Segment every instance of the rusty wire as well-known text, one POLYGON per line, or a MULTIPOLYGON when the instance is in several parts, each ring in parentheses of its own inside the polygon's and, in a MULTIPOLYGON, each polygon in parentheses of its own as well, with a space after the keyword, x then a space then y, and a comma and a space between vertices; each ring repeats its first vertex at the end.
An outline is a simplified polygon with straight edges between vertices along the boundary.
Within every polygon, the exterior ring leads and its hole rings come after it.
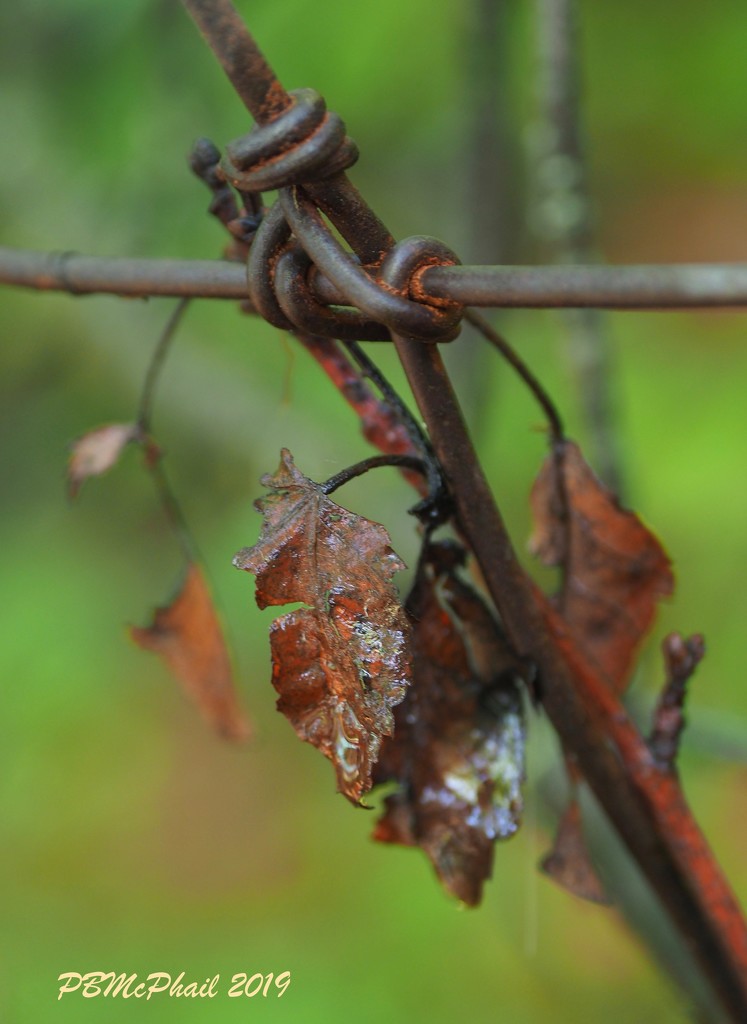
MULTIPOLYGON (((430 265, 417 274, 417 297, 421 303, 437 307, 444 302, 495 308, 598 308, 616 310, 645 310, 747 306, 747 263, 726 264, 507 266, 430 265)), ((228 261, 158 260, 91 257, 75 253, 46 253, 0 247, 0 283, 81 294, 100 292, 122 295, 186 296, 246 300, 247 290, 242 268, 228 261)), ((323 101, 311 90, 285 91, 231 4, 214 0, 182 0, 210 42, 235 89, 260 126, 267 126, 284 149, 286 127, 294 123, 297 137, 290 148, 309 139, 298 135, 296 108, 312 108, 311 136, 326 118, 334 123, 331 135, 339 140, 340 119, 323 110, 323 101), (278 136, 274 124, 279 115, 290 118, 278 136)), ((394 240, 349 181, 335 170, 355 159, 355 145, 342 133, 343 153, 338 162, 316 163, 332 175, 322 182, 306 182, 305 192, 332 221, 356 252, 362 267, 372 278, 394 240)), ((249 135, 228 145, 223 168, 245 198, 247 185, 269 187, 270 178, 247 179, 247 166, 255 156, 256 137, 247 146, 249 135)), ((308 272, 310 291, 321 305, 345 305, 346 297, 312 265, 308 272)), ((274 162, 287 168, 288 153, 280 160, 263 146, 258 153, 266 168, 274 162)), ((320 156, 319 140, 314 140, 308 169, 320 156)), ((303 177, 303 162, 296 164, 297 184, 303 177)))
POLYGON ((422 238, 401 243, 411 262, 409 279, 394 290, 385 275, 394 257, 394 239, 342 171, 357 160, 357 149, 337 114, 327 111, 322 97, 309 88, 287 93, 228 0, 183 0, 257 124, 250 132, 228 144, 222 160, 207 140, 201 140, 193 153, 193 168, 215 193, 210 210, 221 218, 240 244, 231 255, 249 253, 248 287, 242 269, 230 261, 124 260, 0 248, 0 282, 46 290, 61 290, 77 294, 98 293, 239 299, 274 324, 327 336, 388 341, 392 329, 409 337, 445 341, 456 336, 462 307, 652 310, 747 306, 747 264, 488 266, 464 266, 439 240, 422 238), (260 190, 281 189, 280 201, 260 225, 260 190), (299 240, 309 259, 278 259, 299 240), (320 214, 329 219, 352 249, 352 254, 339 245, 320 214), (237 190, 247 209, 240 217, 226 182, 237 190), (276 292, 275 270, 281 269, 282 295, 276 292))
MULTIPOLYGON (((425 268, 418 279, 423 292, 435 301, 446 296, 463 305, 500 308, 599 308, 623 311, 652 311, 703 308, 742 308, 747 306, 747 264, 681 264, 677 265, 441 266, 425 268)), ((56 253, 0 247, 0 283, 42 290, 56 290, 80 295, 98 293, 126 296, 163 296, 247 300, 246 267, 228 260, 141 259, 93 257, 75 253, 56 253)), ((346 304, 345 296, 311 264, 301 285, 308 289, 314 301, 323 306, 346 304)), ((390 338, 378 325, 375 338, 390 338)), ((357 335, 358 340, 375 340, 364 333, 357 335)))

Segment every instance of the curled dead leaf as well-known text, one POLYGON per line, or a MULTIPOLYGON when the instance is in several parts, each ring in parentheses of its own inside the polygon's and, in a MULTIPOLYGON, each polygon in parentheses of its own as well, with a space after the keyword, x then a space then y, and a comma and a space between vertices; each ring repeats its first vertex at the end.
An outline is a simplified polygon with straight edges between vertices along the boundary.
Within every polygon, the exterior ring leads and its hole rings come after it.
POLYGON ((397 781, 399 789, 385 799, 385 811, 373 834, 378 841, 420 846, 426 852, 446 889, 469 906, 479 904, 484 881, 491 876, 495 841, 516 833, 522 810, 521 784, 524 776, 525 725, 515 657, 499 627, 481 598, 456 574, 465 552, 453 543, 430 544, 421 558, 418 575, 406 606, 412 624, 413 682, 404 701, 395 709, 395 737, 384 742, 374 781, 378 783, 397 781))
POLYGON ((371 772, 383 737, 391 734, 394 722, 392 708, 402 700, 410 677, 409 626, 391 578, 404 565, 391 548, 388 534, 382 526, 350 512, 332 502, 319 486, 297 470, 289 451, 283 449, 278 471, 261 479, 271 493, 254 504, 264 517, 260 541, 235 555, 234 565, 256 575, 256 601, 260 608, 294 602, 308 605, 276 620, 271 627, 272 681, 280 696, 276 707, 289 719, 300 738, 316 746, 334 765, 339 790, 356 805, 371 786, 371 772))
POLYGON ((230 659, 219 620, 205 579, 197 565, 192 563, 188 565, 183 585, 169 606, 156 609, 152 623, 148 628, 130 627, 130 634, 137 645, 160 655, 173 675, 210 725, 228 740, 245 741, 250 733, 249 724, 239 707, 230 659))
POLYGON ((615 495, 596 478, 574 442, 559 442, 544 464, 531 492, 531 504, 535 525, 529 548, 546 565, 562 567, 562 585, 555 599, 560 615, 569 626, 570 634, 587 656, 594 662, 614 691, 623 691, 632 669, 635 653, 654 620, 657 602, 673 592, 673 578, 669 558, 656 538, 631 511, 622 508, 615 495))
POLYGON ((71 497, 75 497, 86 479, 103 474, 115 465, 125 447, 131 442, 140 439, 140 432, 137 424, 110 424, 98 428, 83 435, 73 442, 67 470, 68 489, 71 497))

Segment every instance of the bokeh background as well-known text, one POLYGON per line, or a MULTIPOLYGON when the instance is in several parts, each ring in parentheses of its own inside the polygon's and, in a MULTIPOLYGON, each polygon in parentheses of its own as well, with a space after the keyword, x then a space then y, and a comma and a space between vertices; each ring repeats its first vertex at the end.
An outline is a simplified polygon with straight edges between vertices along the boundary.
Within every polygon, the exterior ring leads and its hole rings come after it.
MULTIPOLYGON (((189 311, 160 388, 155 423, 172 479, 204 555, 234 647, 242 695, 254 721, 254 741, 238 750, 211 735, 154 658, 131 645, 125 626, 144 623, 175 587, 181 562, 135 451, 71 505, 64 494, 68 442, 95 425, 132 417, 149 355, 173 303, 41 295, 4 289, 0 301, 0 481, 0 835, 0 1017, 6 1022, 141 1021, 377 1021, 672 1022, 689 1019, 698 992, 682 997, 671 977, 692 979, 649 894, 590 803, 591 845, 619 905, 614 911, 579 903, 534 870, 550 839, 563 781, 554 740, 543 721, 532 718, 525 827, 496 852, 495 874, 479 910, 461 911, 441 892, 423 855, 370 842, 373 813, 357 812, 335 793, 331 768, 274 710, 266 633, 270 615, 254 608, 252 579, 230 567, 233 552, 257 539, 259 479, 287 445, 306 474, 321 479, 368 454, 354 419, 303 351, 229 304, 198 302, 189 311), (56 1000, 58 973, 94 969, 222 978, 214 1000, 56 1000), (287 971, 293 980, 283 999, 226 997, 232 975, 287 971)), ((0 6, 0 227, 4 245, 108 255, 210 257, 224 246, 221 229, 204 214, 207 194, 186 168, 185 153, 200 134, 224 143, 247 129, 248 119, 178 2, 30 1, 0 6)), ((744 314, 612 314, 613 396, 627 502, 661 535, 677 567, 678 593, 663 611, 631 692, 633 710, 645 720, 662 677, 657 641, 670 629, 705 633, 709 653, 693 684, 681 769, 695 811, 742 900, 747 896, 747 689, 744 685, 747 546, 747 346, 744 314)), ((502 237, 480 237, 474 226, 493 199, 470 186, 476 6, 464 2, 247 0, 238 4, 287 87, 313 86, 343 115, 363 154, 352 178, 397 236, 429 232, 456 246, 465 261, 532 261, 530 140, 534 115, 533 3, 507 3, 496 66, 506 140, 494 188, 509 216, 502 237)), ((584 108, 600 252, 619 262, 747 260, 747 8, 728 2, 582 1, 584 108)), ((510 371, 468 335, 451 347, 450 358, 484 463, 521 551, 528 533, 527 493, 545 451, 540 416, 510 371)), ((502 316, 501 328, 550 387, 576 438, 587 441, 565 323, 554 314, 528 311, 502 316)), ((343 501, 389 527, 397 549, 411 564, 416 550, 406 485, 391 470, 349 485, 343 501)), ((393 357, 379 348, 382 365, 399 382, 393 357)))

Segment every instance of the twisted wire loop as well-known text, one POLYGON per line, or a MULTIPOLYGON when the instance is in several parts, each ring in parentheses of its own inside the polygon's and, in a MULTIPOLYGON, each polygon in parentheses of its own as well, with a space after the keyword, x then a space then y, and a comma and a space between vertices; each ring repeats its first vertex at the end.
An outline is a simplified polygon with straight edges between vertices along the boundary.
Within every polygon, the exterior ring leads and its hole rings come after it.
MULTIPOLYGON (((458 257, 440 241, 422 236, 396 244, 375 264, 364 265, 336 239, 312 197, 314 183, 333 178, 356 162, 358 151, 339 116, 328 111, 322 97, 311 88, 291 92, 292 103, 272 121, 255 127, 248 134, 228 144, 220 167, 227 180, 243 194, 279 189, 279 199, 264 218, 252 241, 247 263, 248 285, 252 305, 267 321, 282 329, 351 340, 390 340, 391 332, 429 342, 450 341, 459 334, 463 306, 454 301, 431 298, 419 284, 419 274, 430 266, 459 265, 458 257), (313 267, 330 281, 347 305, 324 305, 308 284, 313 267)), ((327 207, 326 217, 347 236, 349 227, 327 207)))
POLYGON ((344 123, 337 114, 327 111, 324 99, 313 89, 299 89, 289 93, 294 102, 274 120, 264 125, 255 125, 252 131, 227 145, 222 165, 226 178, 241 191, 264 191, 278 189, 298 183, 320 180, 352 166, 358 158, 358 146, 346 135, 344 123))
POLYGON ((295 187, 281 191, 280 203, 292 231, 318 268, 353 305, 373 319, 402 336, 433 342, 453 340, 459 333, 463 307, 456 302, 437 300, 439 305, 410 299, 410 280, 401 273, 394 274, 389 281, 383 275, 384 267, 408 268, 412 276, 434 265, 455 265, 459 263, 458 257, 442 242, 425 236, 415 236, 394 245, 379 268, 372 268, 369 274, 330 232, 316 208, 303 189, 295 187))
POLYGON ((291 322, 308 334, 324 337, 330 336, 347 341, 390 341, 390 334, 385 325, 361 315, 357 310, 338 306, 329 306, 320 302, 309 285, 309 272, 313 264, 306 251, 299 245, 291 245, 282 252, 276 262, 274 276, 276 295, 281 308, 291 322))

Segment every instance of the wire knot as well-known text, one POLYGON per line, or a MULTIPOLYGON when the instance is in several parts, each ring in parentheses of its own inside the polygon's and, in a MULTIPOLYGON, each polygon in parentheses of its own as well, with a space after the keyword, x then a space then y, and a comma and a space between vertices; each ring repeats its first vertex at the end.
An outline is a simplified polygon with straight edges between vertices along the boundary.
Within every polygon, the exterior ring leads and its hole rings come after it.
POLYGON ((266 319, 280 328, 351 340, 390 340, 392 333, 428 342, 450 341, 459 334, 463 308, 460 303, 430 298, 420 284, 420 274, 429 266, 459 264, 458 257, 440 240, 418 235, 395 244, 378 264, 365 266, 339 242, 303 188, 282 188, 279 200, 264 219, 251 247, 248 262, 248 286, 253 307, 266 319), (332 296, 329 302, 321 301, 320 293, 332 296))
POLYGON ((293 101, 273 122, 254 126, 250 132, 228 144, 221 165, 227 180, 241 192, 275 190, 295 184, 318 181, 351 167, 358 158, 358 147, 346 134, 344 122, 336 113, 328 111, 322 95, 311 89, 299 89, 289 93, 293 101))
POLYGON ((459 334, 463 305, 429 296, 419 281, 422 271, 430 266, 459 264, 457 256, 440 241, 420 236, 395 244, 340 173, 355 163, 359 153, 339 116, 328 111, 322 97, 312 88, 289 92, 290 104, 271 121, 256 125, 249 133, 229 143, 218 168, 216 151, 212 144, 199 143, 192 155, 192 167, 215 193, 211 209, 249 250, 247 270, 251 306, 269 322, 282 329, 347 340, 391 340, 392 333, 428 342, 450 341, 459 334), (324 217, 316 197, 323 181, 339 174, 333 203, 323 203, 324 217), (280 198, 269 211, 263 214, 259 192, 277 190, 280 198), (358 245, 372 225, 382 234, 380 246, 358 245), (237 190, 247 208, 243 216, 222 184, 224 180, 237 190), (366 265, 339 241, 332 226, 355 248, 366 252, 366 265))

